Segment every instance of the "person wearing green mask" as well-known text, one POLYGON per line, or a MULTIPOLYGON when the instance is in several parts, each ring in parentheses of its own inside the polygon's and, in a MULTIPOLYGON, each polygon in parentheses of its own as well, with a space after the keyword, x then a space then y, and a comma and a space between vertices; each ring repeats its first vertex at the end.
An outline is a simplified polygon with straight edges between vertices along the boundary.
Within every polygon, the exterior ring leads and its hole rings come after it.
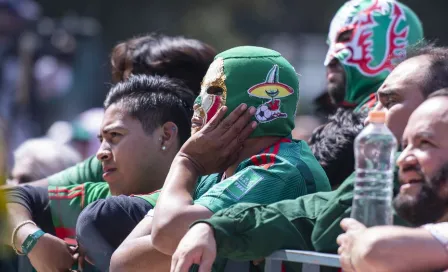
POLYGON ((391 71, 395 62, 405 54, 406 48, 415 44, 423 39, 423 30, 420 20, 414 12, 402 3, 391 0, 356 0, 348 1, 338 10, 331 23, 328 36, 329 49, 324 62, 327 72, 327 89, 332 101, 336 106, 350 108, 357 111, 364 107, 372 107, 375 93, 391 71))

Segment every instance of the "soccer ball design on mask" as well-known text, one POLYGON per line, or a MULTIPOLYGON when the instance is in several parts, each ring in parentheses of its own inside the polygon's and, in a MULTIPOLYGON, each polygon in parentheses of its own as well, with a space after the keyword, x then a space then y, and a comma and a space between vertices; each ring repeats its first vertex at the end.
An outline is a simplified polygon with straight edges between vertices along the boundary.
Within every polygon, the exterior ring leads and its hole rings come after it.
POLYGON ((258 106, 256 111, 255 118, 261 123, 269 122, 279 118, 286 118, 289 116, 285 113, 280 110, 281 102, 280 98, 288 96, 294 93, 294 89, 285 84, 279 82, 279 69, 278 65, 274 65, 269 71, 266 78, 265 82, 258 84, 252 87, 248 91, 248 95, 264 99, 270 99, 270 100, 258 106))

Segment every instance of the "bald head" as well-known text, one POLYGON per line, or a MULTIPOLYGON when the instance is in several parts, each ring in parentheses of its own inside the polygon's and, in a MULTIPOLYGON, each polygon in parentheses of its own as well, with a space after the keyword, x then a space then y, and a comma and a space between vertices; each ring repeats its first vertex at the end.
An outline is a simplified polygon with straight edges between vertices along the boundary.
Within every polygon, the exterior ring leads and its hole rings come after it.
POLYGON ((448 141, 447 134, 448 136, 448 96, 435 96, 424 101, 411 115, 403 135, 405 139, 417 133, 430 133, 434 134, 434 137, 438 137, 442 140, 446 139, 447 143, 448 141))

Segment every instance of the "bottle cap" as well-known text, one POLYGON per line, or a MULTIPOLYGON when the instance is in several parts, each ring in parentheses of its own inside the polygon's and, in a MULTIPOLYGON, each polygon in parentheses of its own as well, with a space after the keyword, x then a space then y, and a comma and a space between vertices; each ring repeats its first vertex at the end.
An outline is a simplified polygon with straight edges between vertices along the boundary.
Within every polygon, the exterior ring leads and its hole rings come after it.
POLYGON ((384 111, 370 111, 368 115, 368 118, 369 122, 376 123, 385 123, 386 115, 384 111))

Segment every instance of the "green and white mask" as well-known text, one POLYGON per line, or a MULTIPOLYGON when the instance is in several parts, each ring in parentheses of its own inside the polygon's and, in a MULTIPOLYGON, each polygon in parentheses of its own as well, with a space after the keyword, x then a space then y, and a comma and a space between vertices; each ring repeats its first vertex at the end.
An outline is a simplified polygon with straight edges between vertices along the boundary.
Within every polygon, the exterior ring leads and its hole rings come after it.
POLYGON ((376 91, 391 71, 396 60, 404 57, 408 46, 416 43, 424 37, 421 23, 415 13, 406 6, 396 1, 390 0, 352 0, 344 4, 338 11, 331 23, 328 37, 329 49, 324 63, 326 67, 334 57, 343 65, 345 73, 346 90, 343 104, 354 106, 363 102, 368 96, 376 91), (342 33, 347 34, 348 31, 349 35, 344 41, 340 41, 339 37, 342 33))

